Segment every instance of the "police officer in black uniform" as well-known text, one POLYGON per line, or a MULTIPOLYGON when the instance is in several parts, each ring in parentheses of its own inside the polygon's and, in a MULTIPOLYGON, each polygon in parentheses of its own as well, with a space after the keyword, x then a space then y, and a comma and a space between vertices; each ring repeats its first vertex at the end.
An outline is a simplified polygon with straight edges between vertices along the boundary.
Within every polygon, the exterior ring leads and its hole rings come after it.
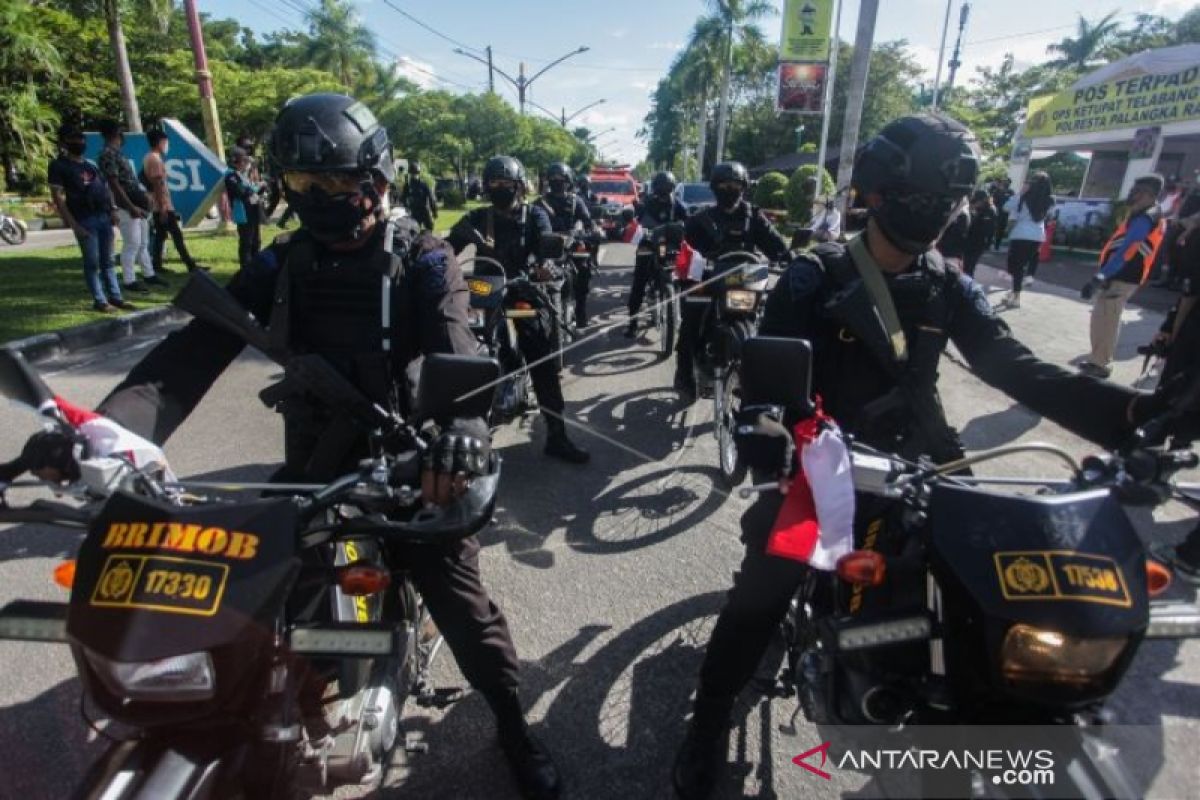
MULTIPOLYGON (((483 173, 483 194, 490 202, 489 206, 475 209, 463 217, 450 232, 448 240, 457 253, 473 243, 480 254, 495 258, 503 264, 509 277, 526 276, 544 269, 535 258, 542 234, 553 233, 551 220, 542 207, 525 203, 526 171, 518 160, 509 156, 496 156, 486 163, 483 173)), ((534 388, 547 428, 546 454, 573 463, 586 463, 591 455, 568 438, 563 417, 565 405, 556 364, 549 356, 554 348, 550 315, 544 307, 545 297, 529 297, 530 301, 543 303, 543 312, 533 319, 517 321, 518 346, 528 362, 535 365, 530 370, 534 388)))
POLYGON ((409 163, 409 175, 404 185, 404 189, 400 196, 401 201, 409 211, 415 221, 419 223, 424 230, 432 230, 438 214, 438 206, 432 190, 421 177, 421 166, 418 161, 414 160, 409 163))
MULTIPOLYGON (((686 208, 673 194, 677 184, 674 174, 669 171, 659 171, 650 180, 650 195, 638 206, 636 219, 648 232, 660 226, 674 222, 685 222, 688 216, 686 208)), ((628 338, 635 338, 637 334, 637 315, 643 303, 646 286, 653 276, 653 271, 657 266, 655 258, 639 255, 635 268, 628 307, 630 320, 624 335, 628 338)))
MULTIPOLYGON (((547 167, 545 177, 550 190, 536 201, 535 205, 540 206, 548 215, 554 232, 567 234, 575 230, 576 223, 581 224, 584 233, 593 233, 595 226, 585 201, 573 191, 574 175, 569 166, 561 162, 554 162, 547 167)), ((587 301, 592 274, 591 264, 576 271, 571 282, 576 305, 575 323, 578 328, 588 326, 587 301)))
MULTIPOLYGON (((395 173, 387 131, 363 104, 340 94, 313 94, 290 101, 277 116, 271 142, 272 163, 280 170, 287 201, 303 224, 294 234, 284 234, 232 278, 227 290, 293 352, 320 354, 373 401, 397 413, 404 413, 407 399, 406 370, 420 356, 437 352, 475 354, 478 347, 467 325, 468 292, 455 258, 445 243, 411 228, 401 232, 387 222, 385 196, 395 173)), ((478 563, 479 542, 474 536, 447 546, 415 545, 405 549, 404 561, 469 683, 484 696, 497 717, 499 740, 524 794, 535 799, 557 797, 561 780, 549 756, 528 730, 518 696, 519 664, 505 618, 483 588, 478 563)), ((241 339, 205 321, 194 320, 153 349, 98 409, 124 426, 161 444, 179 426, 244 347, 241 339)), ((367 448, 363 436, 345 437, 325 409, 298 393, 280 401, 285 427, 285 467, 276 477, 285 481, 324 481, 355 467, 367 448)), ((464 441, 477 450, 488 447, 488 431, 482 420, 460 420, 433 445, 435 465, 448 456, 451 476, 475 470, 458 453, 464 441)))
MULTIPOLYGON (((717 163, 711 172, 709 184, 716 198, 716 204, 688 218, 685 236, 689 244, 705 258, 711 261, 724 254, 736 251, 760 252, 773 261, 781 261, 789 256, 787 242, 760 210, 742 198, 749 187, 749 176, 744 164, 735 161, 717 163)), ((683 302, 674 384, 684 401, 694 400, 696 392, 693 367, 694 348, 698 345, 703 307, 683 302)))
MULTIPOLYGON (((792 263, 770 294, 760 334, 808 339, 813 347, 813 389, 843 429, 867 444, 908 457, 924 455, 942 463, 962 453, 955 432, 947 425, 936 387, 938 362, 947 342, 952 340, 981 379, 1081 436, 1110 447, 1118 444, 1136 423, 1156 412, 1151 396, 1065 370, 1037 359, 993 312, 981 287, 955 269, 946 268, 932 245, 962 207, 977 178, 979 159, 974 136, 958 122, 936 114, 897 119, 869 143, 856 160, 853 180, 871 212, 866 232, 848 245, 824 243, 792 263), (864 278, 868 270, 878 270, 891 298, 901 335, 891 336, 864 278)), ((725 733, 734 699, 753 674, 808 567, 799 562, 766 554, 766 541, 783 499, 778 492, 763 493, 741 518, 746 554, 708 645, 689 731, 676 760, 673 776, 677 793, 686 799, 707 797, 725 760, 725 733)), ((780 476, 780 447, 752 435, 739 437, 739 449, 762 481, 780 476)), ((858 520, 873 517, 860 497, 858 520)))

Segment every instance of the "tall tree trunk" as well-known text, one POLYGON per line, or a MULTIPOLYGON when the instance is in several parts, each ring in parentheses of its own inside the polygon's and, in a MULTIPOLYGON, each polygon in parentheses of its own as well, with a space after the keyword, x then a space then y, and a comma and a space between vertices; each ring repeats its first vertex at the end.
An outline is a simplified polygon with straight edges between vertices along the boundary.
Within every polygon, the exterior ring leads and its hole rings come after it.
POLYGON ((707 85, 705 85, 702 91, 701 97, 698 128, 699 130, 699 138, 697 148, 697 180, 703 181, 705 172, 705 162, 707 139, 707 118, 708 114, 707 101, 707 85))
POLYGON ((110 41, 113 49, 122 106, 128 131, 142 132, 140 116, 133 79, 131 72, 120 15, 119 0, 105 0, 104 6, 110 41))

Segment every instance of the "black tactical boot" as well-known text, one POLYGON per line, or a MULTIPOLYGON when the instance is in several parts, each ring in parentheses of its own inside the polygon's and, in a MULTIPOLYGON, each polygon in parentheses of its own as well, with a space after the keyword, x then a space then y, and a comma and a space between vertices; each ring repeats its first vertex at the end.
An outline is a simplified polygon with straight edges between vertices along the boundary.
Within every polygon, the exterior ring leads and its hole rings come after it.
POLYGON ((581 329, 586 328, 589 324, 589 319, 586 306, 586 303, 577 303, 576 307, 575 322, 576 329, 581 329))
POLYGON ((679 393, 681 401, 686 404, 690 404, 694 402, 696 398, 696 387, 694 374, 689 365, 685 366, 681 361, 677 360, 676 369, 674 379, 674 388, 679 393))
POLYGON ((572 442, 567 436, 565 423, 558 418, 546 415, 545 419, 547 427, 547 438, 544 452, 548 456, 576 464, 584 464, 590 460, 590 453, 572 442))
POLYGON ((715 700, 698 697, 695 703, 693 717, 684 741, 676 757, 672 774, 673 783, 677 796, 683 800, 704 800, 711 795, 715 784, 726 763, 728 740, 728 728, 732 701, 728 699, 715 700))
POLYGON ((561 777, 549 754, 542 745, 530 732, 515 691, 493 697, 486 697, 496 715, 498 740, 508 762, 522 796, 528 800, 553 800, 559 797, 561 790, 561 777))
POLYGON ((627 327, 624 333, 624 337, 632 339, 637 337, 638 323, 636 318, 631 318, 627 327))

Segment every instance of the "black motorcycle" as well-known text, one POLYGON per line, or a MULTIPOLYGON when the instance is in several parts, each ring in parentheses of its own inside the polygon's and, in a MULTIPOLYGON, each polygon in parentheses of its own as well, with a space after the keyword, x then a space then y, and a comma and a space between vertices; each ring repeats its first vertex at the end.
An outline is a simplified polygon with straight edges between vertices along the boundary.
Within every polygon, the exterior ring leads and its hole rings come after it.
POLYGON ((702 290, 688 292, 683 302, 701 307, 700 340, 694 350, 695 383, 702 396, 711 396, 713 400, 714 432, 717 439, 720 473, 729 486, 739 485, 745 479, 746 467, 739 457, 734 440, 735 419, 740 377, 738 368, 743 343, 756 334, 768 287, 770 269, 763 257, 750 252, 736 251, 719 256, 705 272, 702 290))
MULTIPOLYGON (((318 356, 293 357, 284 377, 370 431, 371 454, 356 470, 325 485, 167 482, 117 456, 81 460, 79 482, 50 489, 75 496, 81 505, 39 500, 21 508, 0 501, 0 522, 56 524, 86 530, 78 555, 55 573, 72 592, 68 603, 14 601, 0 610, 0 638, 65 643, 71 647, 88 706, 135 732, 115 743, 85 776, 75 795, 82 798, 291 798, 303 773, 322 783, 377 783, 402 738, 401 714, 407 701, 440 706, 454 700, 458 692, 433 689, 429 672, 443 642, 404 567, 403 545, 448 542, 476 533, 492 517, 500 473, 499 459, 450 507, 425 506, 419 470, 430 437, 415 422, 485 414, 493 398, 471 390, 495 381, 499 368, 489 359, 439 355, 425 359, 411 425, 374 406, 318 356), (267 499, 235 499, 238 491, 267 495, 267 499)), ((49 408, 47 423, 69 436, 75 433, 46 400, 53 396, 32 370, 9 351, 0 351, 0 393, 36 408, 49 408)))
MULTIPOLYGON (((806 718, 818 725, 877 725, 900 731, 912 725, 1007 726, 1061 726, 1067 741, 1074 730, 1085 739, 1104 719, 1104 701, 1114 693, 1144 638, 1200 636, 1200 613, 1194 605, 1153 601, 1170 584, 1170 571, 1151 560, 1121 504, 1155 504, 1177 493, 1170 476, 1199 462, 1194 453, 1139 445, 1121 453, 1077 462, 1070 454, 1047 444, 1012 445, 988 450, 949 464, 912 463, 856 443, 851 452, 858 507, 855 549, 838 559, 834 573, 811 569, 792 603, 783 631, 789 664, 782 681, 786 693, 796 692, 806 718), (961 471, 987 460, 1024 452, 1050 453, 1070 465, 1072 478, 1059 481, 974 477, 961 471), (987 486, 1037 486, 1043 493, 1017 496, 983 488, 987 486)), ((787 464, 795 451, 789 431, 778 421, 807 407, 810 353, 805 341, 760 337, 743 346, 743 430, 784 438, 787 464)), ((1127 775, 1112 758, 1087 761, 1096 748, 1079 740, 1072 755, 1085 760, 1071 775, 1074 789, 1056 783, 1054 796, 1137 797, 1127 775)), ((740 489, 741 496, 780 489, 778 482, 740 489)))
POLYGON ((538 315, 536 299, 526 296, 535 290, 525 278, 508 281, 502 264, 494 259, 482 256, 474 256, 461 261, 470 295, 469 326, 488 356, 496 360, 501 366, 503 377, 496 390, 490 422, 494 426, 499 426, 520 418, 537 409, 531 378, 525 359, 518 346, 516 326, 538 315))
POLYGON ((659 353, 664 358, 669 358, 674 349, 680 313, 678 295, 674 278, 675 263, 683 244, 685 229, 683 223, 674 222, 661 225, 647 232, 637 249, 637 262, 648 264, 650 272, 645 295, 646 309, 641 313, 648 314, 651 325, 657 330, 659 353))

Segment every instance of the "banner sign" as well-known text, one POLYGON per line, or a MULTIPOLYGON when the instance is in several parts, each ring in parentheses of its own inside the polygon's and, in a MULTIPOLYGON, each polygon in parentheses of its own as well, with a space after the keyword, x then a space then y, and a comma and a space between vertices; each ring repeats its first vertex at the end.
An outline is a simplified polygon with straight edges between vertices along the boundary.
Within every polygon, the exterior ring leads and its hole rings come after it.
POLYGON ((809 114, 822 114, 827 68, 825 63, 779 63, 778 68, 778 87, 776 107, 778 111, 809 114))
POLYGON ((783 22, 779 61, 827 61, 830 53, 830 35, 834 0, 785 0, 783 12, 783 22))
POLYGON ((1025 136, 1039 138, 1124 129, 1134 129, 1184 121, 1200 119, 1200 66, 1192 66, 1174 73, 1125 77, 1085 87, 1068 89, 1057 94, 1037 97, 1030 100, 1025 128, 1025 136))
MULTIPOLYGON (((174 205, 185 227, 199 224, 222 190, 226 167, 209 148, 178 120, 164 119, 161 126, 168 138, 168 152, 164 159, 167 187, 174 205)), ((140 174, 144 157, 150 152, 146 134, 126 132, 122 152, 130 162, 135 176, 140 174)), ((85 136, 87 144, 85 157, 96 162, 104 146, 100 133, 88 132, 85 136)))

